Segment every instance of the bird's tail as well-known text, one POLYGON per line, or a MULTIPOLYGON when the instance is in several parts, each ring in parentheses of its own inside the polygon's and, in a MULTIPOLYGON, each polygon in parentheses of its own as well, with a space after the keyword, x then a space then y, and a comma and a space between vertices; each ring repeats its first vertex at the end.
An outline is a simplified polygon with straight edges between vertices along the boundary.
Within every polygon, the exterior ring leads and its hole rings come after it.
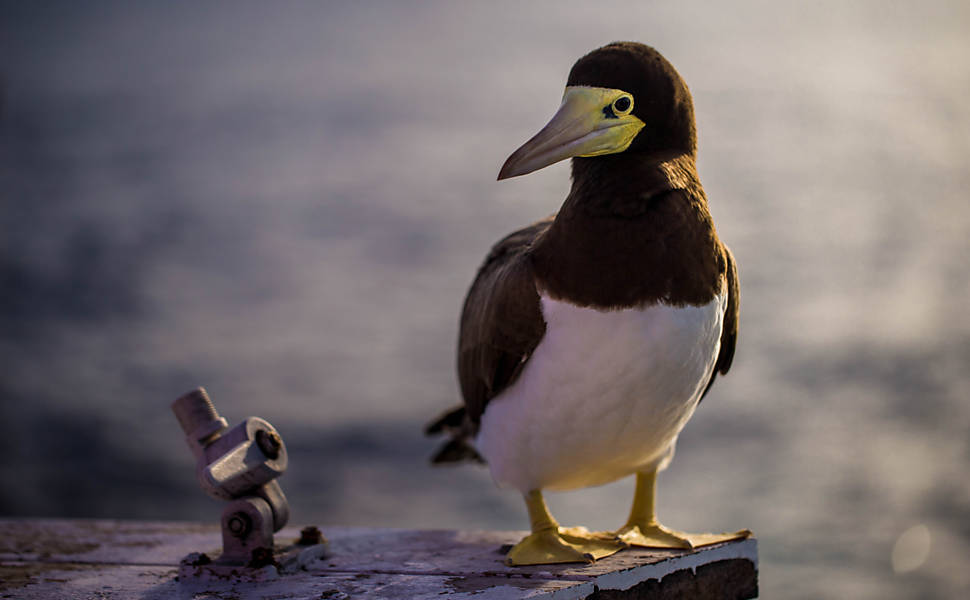
POLYGON ((472 434, 472 430, 466 416, 466 410, 463 405, 446 412, 426 426, 424 432, 428 436, 435 436, 441 434, 449 435, 450 439, 440 447, 431 459, 431 463, 435 465, 467 461, 484 464, 485 460, 469 442, 469 438, 472 434))

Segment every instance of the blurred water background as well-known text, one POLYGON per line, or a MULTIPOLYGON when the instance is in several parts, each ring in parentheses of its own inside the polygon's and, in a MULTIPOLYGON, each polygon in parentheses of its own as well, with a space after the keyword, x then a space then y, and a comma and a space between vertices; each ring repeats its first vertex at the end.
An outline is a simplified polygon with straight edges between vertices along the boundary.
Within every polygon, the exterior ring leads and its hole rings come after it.
MULTIPOLYGON (((292 465, 282 481, 298 524, 525 529, 526 514, 517 493, 496 489, 483 468, 432 469, 425 464, 437 443, 421 438, 421 424, 458 400, 453 354, 459 308, 474 271, 493 240, 556 209, 569 187, 565 163, 500 184, 494 180, 505 157, 543 125, 556 108, 569 67, 582 54, 613 39, 634 39, 654 45, 674 63, 693 90, 700 132, 699 168, 722 239, 734 249, 742 277, 742 331, 735 366, 715 387, 681 437, 677 458, 660 480, 660 515, 669 525, 694 530, 751 527, 760 539, 762 598, 958 598, 970 592, 970 317, 970 5, 965 2, 621 2, 96 3, 0 2, 0 487, 0 515, 215 520, 220 509, 195 487, 192 458, 168 406, 181 393, 204 384, 230 423, 257 414, 277 425, 288 444, 292 465)), ((633 482, 622 481, 602 488, 550 495, 553 512, 565 523, 611 529, 625 519, 633 482)))

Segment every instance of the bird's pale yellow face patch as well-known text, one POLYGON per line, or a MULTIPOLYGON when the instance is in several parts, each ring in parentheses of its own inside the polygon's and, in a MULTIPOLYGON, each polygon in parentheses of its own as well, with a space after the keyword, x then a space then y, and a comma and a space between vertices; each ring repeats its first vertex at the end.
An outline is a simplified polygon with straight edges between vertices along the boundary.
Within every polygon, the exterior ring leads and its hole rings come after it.
POLYGON ((571 86, 566 88, 560 108, 544 128, 509 157, 497 178, 503 179, 529 173, 564 159, 574 157, 589 157, 621 152, 627 149, 645 124, 633 114, 634 102, 633 94, 616 89, 582 86, 571 86))

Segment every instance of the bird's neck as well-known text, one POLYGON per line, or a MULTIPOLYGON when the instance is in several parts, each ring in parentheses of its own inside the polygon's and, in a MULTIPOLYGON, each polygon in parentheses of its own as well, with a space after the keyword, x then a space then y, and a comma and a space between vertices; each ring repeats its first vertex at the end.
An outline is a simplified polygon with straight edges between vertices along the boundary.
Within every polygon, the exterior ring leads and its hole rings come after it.
POLYGON ((648 212, 650 205, 650 198, 674 189, 697 191, 703 200, 703 193, 696 172, 694 155, 677 153, 644 155, 638 154, 626 155, 621 153, 593 158, 576 158, 572 160, 572 188, 560 212, 577 211, 590 215, 628 217, 648 212))
POLYGON ((699 305, 708 303, 720 290, 724 259, 691 154, 656 157, 612 155, 587 159, 573 159, 573 187, 552 225, 535 243, 530 255, 542 292, 578 305, 609 309, 662 303, 699 305))

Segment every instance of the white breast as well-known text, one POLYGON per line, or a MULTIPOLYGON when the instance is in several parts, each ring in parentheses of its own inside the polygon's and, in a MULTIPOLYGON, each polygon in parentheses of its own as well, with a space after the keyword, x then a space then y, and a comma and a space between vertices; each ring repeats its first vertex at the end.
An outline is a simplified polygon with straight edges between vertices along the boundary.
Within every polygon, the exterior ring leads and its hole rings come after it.
POLYGON ((477 444, 497 483, 524 491, 535 489, 569 489, 603 484, 663 462, 673 450, 677 436, 690 417, 710 377, 719 349, 726 294, 722 294, 703 307, 674 307, 662 305, 615 311, 600 311, 542 297, 542 309, 548 330, 515 384, 491 401, 483 414, 477 444))

